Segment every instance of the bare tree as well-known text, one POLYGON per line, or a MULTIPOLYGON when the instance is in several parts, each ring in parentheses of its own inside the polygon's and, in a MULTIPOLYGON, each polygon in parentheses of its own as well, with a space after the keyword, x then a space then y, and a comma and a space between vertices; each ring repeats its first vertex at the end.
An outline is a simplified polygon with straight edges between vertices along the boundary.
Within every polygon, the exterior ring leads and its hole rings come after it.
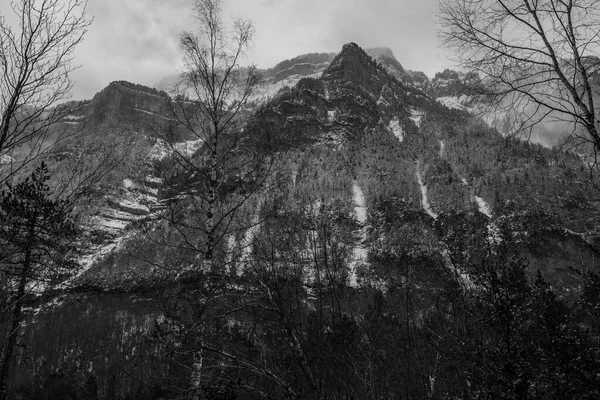
POLYGON ((73 107, 56 105, 60 102, 70 98, 73 84, 68 75, 77 67, 73 65, 74 50, 82 40, 91 22, 86 15, 87 0, 21 0, 10 3, 17 18, 18 25, 14 30, 4 17, 0 15, 0 157, 3 167, 0 173, 0 183, 6 181, 25 165, 34 160, 67 133, 66 129, 61 132, 56 124, 73 111, 73 107))
POLYGON ((593 145, 595 151, 600 150, 600 138, 595 103, 598 89, 595 82, 600 64, 599 58, 600 4, 594 0, 449 0, 440 2, 438 13, 440 22, 440 36, 444 44, 451 49, 459 65, 466 70, 478 72, 483 79, 483 93, 491 104, 499 106, 505 118, 510 119, 515 132, 527 131, 543 121, 554 120, 573 127, 573 134, 593 145))
POLYGON ((261 78, 255 67, 242 67, 240 63, 251 44, 254 31, 252 23, 248 20, 236 19, 230 32, 221 19, 221 0, 195 0, 194 16, 198 23, 199 33, 184 32, 181 36, 181 45, 184 55, 184 70, 178 83, 172 92, 172 99, 169 103, 171 119, 164 138, 173 151, 179 175, 184 174, 192 178, 184 183, 186 188, 175 190, 178 201, 171 202, 172 208, 165 214, 171 223, 186 239, 186 246, 203 255, 205 267, 211 270, 215 248, 227 233, 236 213, 259 187, 266 177, 271 158, 265 152, 257 151, 256 143, 244 131, 241 119, 249 98, 261 78), (204 243, 188 239, 202 237, 204 243), (181 139, 189 139, 186 146, 181 145, 181 139), (183 207, 188 213, 180 212, 183 207), (189 211, 195 216, 192 220, 189 211))
MULTIPOLYGON (((184 66, 178 82, 171 90, 167 117, 161 126, 162 138, 168 145, 173 154, 173 164, 163 176, 166 209, 158 210, 171 232, 161 244, 169 248, 176 248, 180 254, 191 253, 197 255, 192 269, 196 272, 210 272, 218 276, 226 269, 215 262, 215 252, 223 242, 223 238, 249 225, 237 221, 236 215, 259 189, 267 178, 272 160, 263 140, 244 131, 244 119, 250 114, 246 104, 261 79, 256 67, 243 67, 241 63, 252 42, 254 28, 250 20, 236 19, 230 29, 221 19, 221 0, 195 0, 193 14, 198 26, 198 33, 187 32, 181 33, 180 44, 184 57, 184 66)), ((201 374, 207 368, 205 354, 210 338, 210 330, 204 328, 207 323, 204 313, 200 321, 190 327, 199 346, 192 353, 188 393, 196 400, 202 395, 202 384, 207 380, 201 374)), ((209 290, 195 291, 194 296, 179 300, 191 304, 211 300, 209 290)), ((210 282, 199 282, 203 288, 212 286, 210 282)))

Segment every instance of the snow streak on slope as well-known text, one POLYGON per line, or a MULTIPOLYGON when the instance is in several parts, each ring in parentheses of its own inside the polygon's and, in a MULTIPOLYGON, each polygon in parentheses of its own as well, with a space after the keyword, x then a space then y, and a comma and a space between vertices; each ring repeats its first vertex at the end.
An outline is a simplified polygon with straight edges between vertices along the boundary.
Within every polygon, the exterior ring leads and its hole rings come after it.
POLYGON ((365 262, 367 258, 367 251, 364 246, 364 242, 366 239, 366 235, 367 209, 364 194, 357 182, 353 182, 353 192, 354 212, 357 219, 361 226, 359 233, 359 243, 353 248, 352 259, 350 265, 349 285, 352 287, 357 287, 357 282, 356 267, 360 264, 365 262))
MULTIPOLYGON (((483 214, 490 218, 492 217, 491 208, 490 206, 482 197, 473 195, 472 194, 473 198, 478 206, 478 211, 483 214)), ((465 186, 469 187, 468 182, 465 178, 459 175, 459 177, 461 181, 465 186)))
MULTIPOLYGON (((495 222, 491 221, 486 226, 488 234, 487 239, 488 243, 492 245, 496 245, 500 243, 501 239, 499 229, 495 222)), ((483 198, 478 196, 473 196, 478 206, 479 212, 485 215, 491 219, 492 217, 491 207, 483 198)))
POLYGON ((390 122, 388 126, 388 128, 398 139, 401 143, 403 140, 404 132, 400 124, 398 117, 394 117, 390 122))
POLYGON ((455 267, 451 260, 450 253, 446 245, 444 243, 444 247, 441 252, 442 257, 444 261, 445 266, 453 273, 460 284, 464 290, 470 289, 475 286, 471 280, 469 275, 461 271, 459 268, 455 267))
POLYGON ((328 100, 330 100, 330 93, 327 83, 325 83, 324 86, 324 90, 325 98, 328 100))
MULTIPOLYGON (((487 240, 489 244, 496 245, 501 242, 501 239, 498 227, 494 221, 490 221, 486 227, 488 233, 487 240)), ((486 216, 490 219, 492 219, 492 213, 490 205, 481 197, 472 195, 474 199, 478 206, 478 211, 486 216)), ((463 184, 468 187, 469 186, 467 181, 463 176, 459 176, 463 184)))
POLYGON ((474 198, 478 206, 478 210, 483 214, 484 214, 489 218, 493 217, 492 216, 491 212, 491 208, 489 205, 483 198, 478 196, 474 196, 474 198))
POLYGON ((423 208, 432 218, 437 219, 438 215, 434 212, 429 203, 427 191, 427 186, 424 184, 421 172, 421 162, 417 161, 416 171, 416 175, 418 183, 420 187, 421 193, 421 203, 423 208))
POLYGON ((443 141, 441 140, 438 142, 440 143, 440 147, 439 154, 440 158, 443 158, 445 147, 445 145, 443 141))

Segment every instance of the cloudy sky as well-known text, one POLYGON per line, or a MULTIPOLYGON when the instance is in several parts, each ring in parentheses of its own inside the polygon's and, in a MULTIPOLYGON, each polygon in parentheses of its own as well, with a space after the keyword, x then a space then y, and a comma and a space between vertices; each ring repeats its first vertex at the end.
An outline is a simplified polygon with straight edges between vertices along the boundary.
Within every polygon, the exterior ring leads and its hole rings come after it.
MULTIPOLYGON (((424 71, 429 77, 450 65, 437 45, 434 10, 438 0, 223 0, 223 20, 228 23, 232 17, 251 18, 256 29, 253 50, 246 59, 262 68, 274 66, 277 62, 308 52, 338 52, 346 42, 355 42, 363 47, 389 46, 405 68, 424 71)), ((76 61, 82 67, 72 75, 76 82, 74 99, 90 98, 113 80, 124 80, 152 86, 163 78, 176 72, 179 64, 178 35, 184 29, 193 30, 194 26, 190 16, 193 0, 88 0, 88 14, 95 18, 84 41, 77 49, 76 61)), ((0 0, 0 14, 5 15, 12 13, 7 0, 0 0)))

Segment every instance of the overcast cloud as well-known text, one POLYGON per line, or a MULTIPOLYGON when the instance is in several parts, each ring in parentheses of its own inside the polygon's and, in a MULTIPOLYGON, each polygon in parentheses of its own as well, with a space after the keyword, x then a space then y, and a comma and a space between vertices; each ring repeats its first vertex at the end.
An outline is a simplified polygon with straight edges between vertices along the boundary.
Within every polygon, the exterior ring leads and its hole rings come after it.
MULTIPOLYGON (((338 52, 345 43, 353 41, 363 47, 389 46, 406 69, 421 70, 430 76, 450 65, 437 45, 434 11, 437 0, 224 0, 223 20, 227 22, 237 16, 252 19, 256 29, 253 51, 248 55, 248 62, 256 63, 260 68, 268 68, 285 59, 309 52, 338 52)), ((95 18, 85 40, 77 49, 76 62, 83 66, 72 75, 76 82, 74 99, 90 98, 113 80, 125 80, 146 85, 152 85, 177 71, 180 61, 178 46, 178 34, 185 29, 193 29, 193 21, 190 17, 193 0, 89 0, 88 13, 95 18)), ((12 13, 7 0, 0 0, 0 14, 12 13)))

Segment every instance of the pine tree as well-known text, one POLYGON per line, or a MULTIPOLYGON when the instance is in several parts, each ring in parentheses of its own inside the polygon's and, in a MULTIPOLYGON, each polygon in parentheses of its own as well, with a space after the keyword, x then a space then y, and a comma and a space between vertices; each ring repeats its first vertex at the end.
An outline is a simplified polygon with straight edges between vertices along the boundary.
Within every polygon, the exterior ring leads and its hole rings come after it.
POLYGON ((30 176, 20 183, 3 191, 0 197, 0 275, 6 284, 5 292, 7 299, 3 302, 6 306, 5 315, 8 315, 8 331, 3 338, 3 350, 0 365, 0 399, 4 400, 7 395, 7 385, 10 368, 19 334, 19 330, 24 318, 23 308, 31 295, 51 288, 76 272, 76 265, 72 257, 74 249, 72 238, 76 235, 75 223, 67 203, 63 200, 55 200, 47 183, 51 177, 47 167, 43 162, 30 176))

